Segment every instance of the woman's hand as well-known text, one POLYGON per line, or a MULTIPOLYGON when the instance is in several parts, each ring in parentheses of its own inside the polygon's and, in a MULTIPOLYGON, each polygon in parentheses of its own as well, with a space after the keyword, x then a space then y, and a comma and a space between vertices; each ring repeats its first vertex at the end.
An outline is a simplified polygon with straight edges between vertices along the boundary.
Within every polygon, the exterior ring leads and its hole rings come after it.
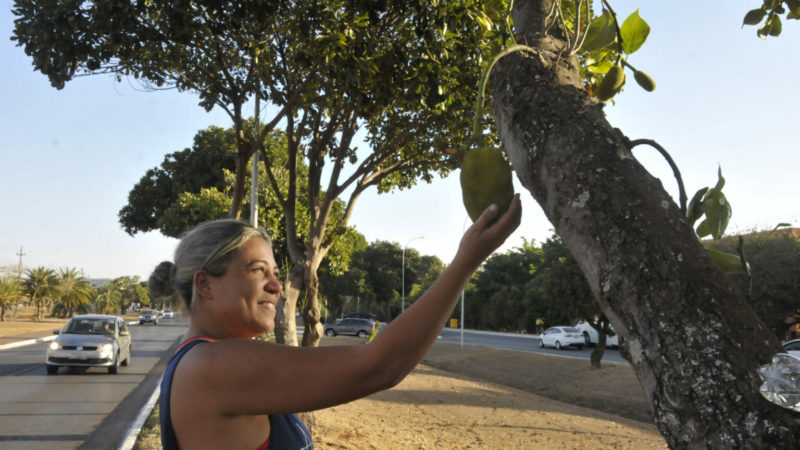
POLYGON ((462 263, 473 270, 477 267, 501 245, 519 225, 521 220, 521 203, 518 193, 512 199, 505 214, 494 221, 498 210, 497 205, 490 205, 465 233, 461 241, 453 263, 462 263))

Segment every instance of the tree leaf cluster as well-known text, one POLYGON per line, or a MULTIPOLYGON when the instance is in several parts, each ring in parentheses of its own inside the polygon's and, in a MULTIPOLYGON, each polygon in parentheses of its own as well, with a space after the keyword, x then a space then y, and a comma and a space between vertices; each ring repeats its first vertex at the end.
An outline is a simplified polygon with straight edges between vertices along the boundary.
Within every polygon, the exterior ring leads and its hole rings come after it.
POLYGON ((553 235, 540 246, 528 241, 521 247, 506 252, 492 255, 473 277, 466 290, 465 325, 470 328, 498 331, 537 333, 544 328, 559 325, 571 325, 580 320, 595 322, 602 315, 585 278, 576 262, 557 235, 553 235))
MULTIPOLYGON (((633 66, 628 60, 631 55, 642 47, 650 33, 650 26, 639 14, 638 9, 630 14, 620 26, 615 12, 606 2, 602 3, 603 7, 601 13, 586 21, 587 14, 577 13, 573 2, 563 1, 562 6, 566 15, 565 25, 573 39, 581 39, 581 44, 578 53, 581 64, 580 74, 588 91, 596 95, 610 71, 616 66, 633 70, 635 80, 644 90, 651 91, 655 90, 655 83, 649 75, 633 66)), ((604 102, 621 91, 625 83, 624 71, 616 84, 614 90, 601 98, 604 102)))
MULTIPOLYGON (((800 229, 792 228, 774 231, 757 231, 743 236, 743 251, 751 267, 750 277, 744 274, 729 275, 733 283, 741 292, 746 293, 749 301, 758 316, 779 338, 783 339, 789 326, 797 322, 800 317, 800 241, 800 229)), ((718 247, 723 251, 734 254, 738 252, 739 243, 736 235, 721 238, 718 247)))
POLYGON ((329 317, 337 317, 346 312, 368 312, 374 314, 380 321, 389 321, 402 311, 401 298, 403 275, 401 271, 405 270, 405 300, 407 308, 431 285, 444 269, 444 265, 438 257, 421 255, 414 248, 406 248, 404 265, 402 255, 402 247, 397 242, 376 241, 367 245, 364 240, 363 247, 354 249, 348 270, 336 275, 323 268, 320 273, 320 291, 326 300, 325 305, 329 313, 329 317))
POLYGON ((233 171, 236 167, 236 151, 235 134, 229 129, 212 126, 199 132, 195 135, 192 147, 166 155, 160 166, 148 170, 129 192, 127 204, 119 210, 118 219, 124 230, 132 236, 137 233, 157 230, 166 236, 179 237, 186 229, 181 226, 177 226, 164 217, 180 196, 187 193, 201 197, 203 188, 214 188, 224 193, 229 183, 225 176, 224 170, 233 171))
POLYGON ((754 26, 759 25, 757 32, 757 36, 762 39, 766 39, 769 36, 776 37, 781 34, 783 23, 780 17, 785 14, 785 19, 790 20, 795 20, 800 19, 800 0, 763 0, 763 5, 759 8, 750 10, 744 16, 742 26, 754 26))
POLYGON ((720 168, 718 170, 718 180, 715 186, 711 188, 705 187, 698 190, 693 197, 690 202, 687 209, 687 219, 691 227, 699 220, 705 216, 705 217, 697 227, 696 232, 700 239, 710 235, 716 241, 722 238, 732 215, 732 208, 722 191, 725 181, 720 168))

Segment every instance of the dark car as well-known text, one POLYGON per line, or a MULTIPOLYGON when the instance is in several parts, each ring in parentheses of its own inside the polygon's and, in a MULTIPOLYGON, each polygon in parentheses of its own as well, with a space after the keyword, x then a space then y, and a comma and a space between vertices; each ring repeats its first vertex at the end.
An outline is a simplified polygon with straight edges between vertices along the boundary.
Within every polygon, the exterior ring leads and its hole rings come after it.
POLYGON ((345 319, 354 318, 369 319, 374 321, 376 318, 373 314, 369 313, 359 312, 354 312, 350 313, 347 313, 343 314, 342 318, 345 319))
POLYGON ((360 338, 366 338, 366 336, 372 333, 376 326, 375 322, 369 319, 357 318, 346 318, 336 323, 330 324, 325 324, 324 328, 326 336, 349 335, 357 336, 360 338))
POLYGON ((131 336, 126 323, 121 317, 106 315, 82 315, 71 318, 62 329, 53 331, 58 335, 48 348, 46 354, 47 374, 56 374, 60 366, 75 367, 107 367, 109 374, 116 374, 120 365, 128 366, 130 362, 131 348, 131 336))

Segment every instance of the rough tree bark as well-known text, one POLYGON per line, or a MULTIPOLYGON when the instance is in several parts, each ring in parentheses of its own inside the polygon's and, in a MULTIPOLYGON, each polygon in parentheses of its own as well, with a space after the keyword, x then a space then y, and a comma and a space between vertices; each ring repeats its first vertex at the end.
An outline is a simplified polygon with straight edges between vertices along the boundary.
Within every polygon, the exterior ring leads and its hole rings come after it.
POLYGON ((758 392, 760 381, 755 369, 781 350, 778 340, 758 318, 744 297, 712 262, 679 209, 660 184, 633 157, 626 137, 605 120, 602 105, 591 99, 580 83, 577 58, 557 54, 565 43, 545 32, 545 17, 553 0, 516 0, 513 13, 519 40, 539 50, 536 56, 513 54, 500 60, 491 77, 495 122, 519 179, 537 201, 583 270, 600 307, 624 341, 634 369, 652 405, 655 423, 671 448, 797 448, 800 437, 798 415, 768 402, 758 392))

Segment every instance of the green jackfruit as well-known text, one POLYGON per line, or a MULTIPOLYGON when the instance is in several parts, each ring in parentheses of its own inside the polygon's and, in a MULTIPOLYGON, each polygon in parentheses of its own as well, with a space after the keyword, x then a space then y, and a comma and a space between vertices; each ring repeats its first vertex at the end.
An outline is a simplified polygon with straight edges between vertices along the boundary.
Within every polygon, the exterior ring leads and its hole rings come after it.
POLYGON ((512 168, 503 157, 500 150, 487 146, 481 146, 466 153, 462 162, 460 177, 463 201, 471 221, 476 221, 486 208, 492 204, 496 204, 499 208, 498 217, 506 211, 514 194, 512 179, 512 168))
POLYGON ((644 89, 649 92, 654 91, 656 86, 655 81, 647 74, 641 71, 634 71, 634 77, 638 84, 644 89))
POLYGON ((607 73, 596 89, 595 93, 598 99, 602 101, 606 101, 610 99, 620 91, 625 81, 625 73, 623 67, 619 65, 614 65, 607 73))

